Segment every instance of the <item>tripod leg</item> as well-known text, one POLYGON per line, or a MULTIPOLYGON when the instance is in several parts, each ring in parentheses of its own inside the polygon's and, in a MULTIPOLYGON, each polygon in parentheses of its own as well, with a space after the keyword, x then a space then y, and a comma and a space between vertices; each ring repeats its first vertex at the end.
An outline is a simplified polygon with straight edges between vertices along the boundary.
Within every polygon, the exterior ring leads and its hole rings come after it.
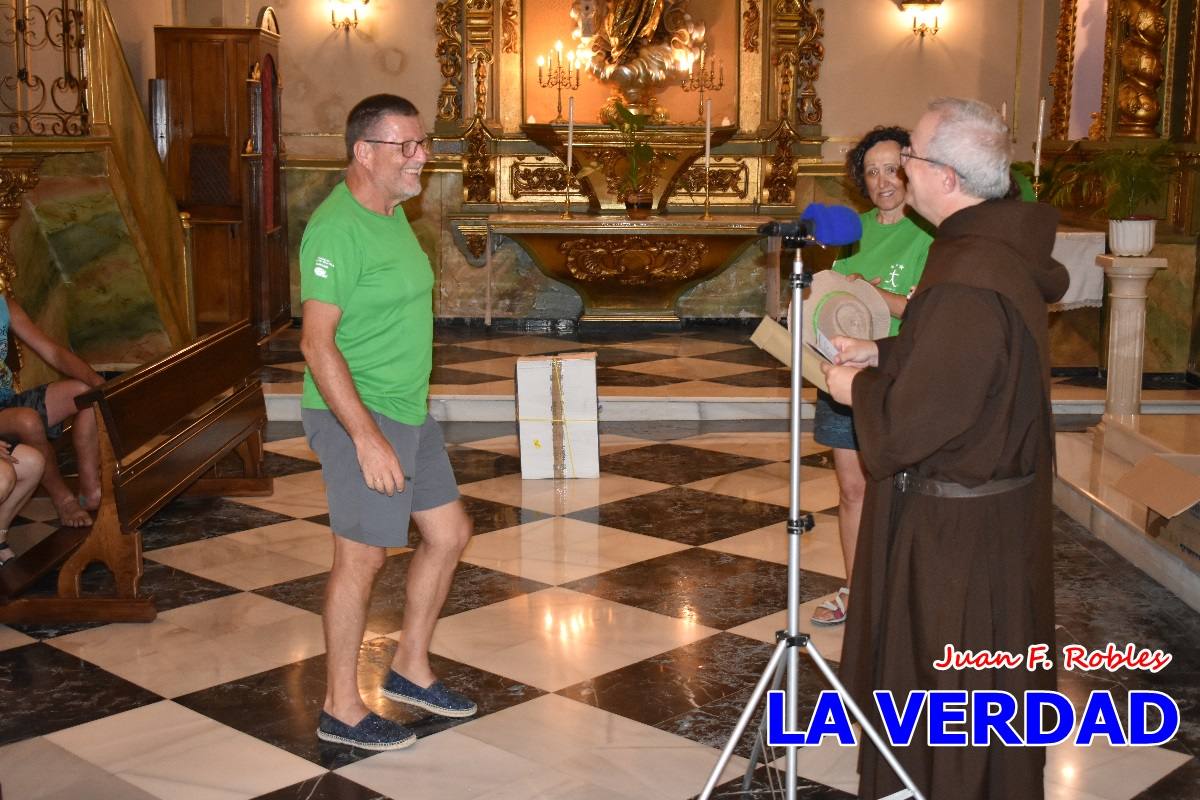
MULTIPOLYGON (((742 788, 743 792, 749 792, 759 757, 766 750, 763 744, 766 735, 767 719, 765 715, 760 722, 759 730, 749 759, 749 763, 743 781, 742 788)), ((781 662, 774 675, 771 686, 772 691, 780 689, 785 672, 784 666, 781 662)))
POLYGON ((708 800, 726 766, 731 758, 738 742, 775 673, 779 670, 785 653, 789 646, 788 640, 780 640, 743 711, 704 788, 697 800, 708 800))
POLYGON ((906 788, 906 791, 895 793, 882 800, 900 800, 911 797, 917 800, 924 800, 924 797, 884 740, 852 698, 847 690, 821 655, 810 638, 805 644, 805 650, 829 683, 836 691, 848 710, 906 788))

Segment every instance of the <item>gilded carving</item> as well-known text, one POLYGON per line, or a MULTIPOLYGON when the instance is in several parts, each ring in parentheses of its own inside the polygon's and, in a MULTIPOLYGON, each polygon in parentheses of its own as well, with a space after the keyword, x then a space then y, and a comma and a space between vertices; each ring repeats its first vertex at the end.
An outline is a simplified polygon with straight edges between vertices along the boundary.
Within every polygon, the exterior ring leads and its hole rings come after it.
MULTIPOLYGON (((709 172, 709 191, 711 196, 733 198, 744 200, 749 196, 749 167, 741 162, 732 164, 712 163, 709 172)), ((696 196, 703 195, 705 190, 705 171, 703 166, 692 165, 681 178, 676 186, 674 195, 687 195, 696 196)))
POLYGON ((485 65, 491 62, 491 55, 485 51, 477 51, 472 58, 475 63, 475 105, 474 116, 481 117, 486 117, 487 101, 488 71, 485 65))
POLYGON ((502 10, 502 53, 518 53, 518 21, 519 13, 516 0, 505 0, 502 10))
POLYGON ((767 204, 793 204, 796 179, 794 170, 795 160, 792 149, 793 142, 798 138, 789 121, 785 118, 781 123, 774 136, 775 152, 768 165, 764 185, 767 204))
POLYGON ((492 161, 491 145, 494 137, 483 122, 481 117, 477 116, 463 136, 463 191, 464 201, 470 203, 494 203, 496 198, 496 185, 494 168, 492 161))
POLYGON ((1063 140, 1068 139, 1072 88, 1073 88, 1074 54, 1076 26, 1076 12, 1077 0, 1061 0, 1060 15, 1056 40, 1056 62, 1048 81, 1055 91, 1047 131, 1049 138, 1063 140))
POLYGON ((746 9, 743 13, 743 48, 746 52, 755 53, 759 52, 760 44, 759 38, 761 17, 757 0, 749 0, 746 9))
POLYGON ((439 94, 438 103, 438 120, 453 121, 460 120, 462 116, 462 98, 461 94, 463 62, 462 51, 462 39, 459 29, 462 10, 461 0, 439 0, 436 10, 437 44, 436 53, 444 81, 439 94))
POLYGON ((771 50, 771 61, 779 75, 778 96, 779 117, 783 119, 796 119, 802 125, 819 125, 823 117, 822 105, 816 90, 816 86, 824 56, 823 35, 823 9, 813 10, 812 0, 779 0, 774 9, 774 17, 767 26, 772 33, 771 50))
POLYGON ((553 162, 540 163, 514 162, 511 166, 510 173, 511 195, 514 200, 529 196, 561 196, 566 189, 566 171, 561 164, 553 162))
POLYGON ((566 257, 565 266, 570 275, 579 281, 617 281, 626 286, 658 286, 689 280, 705 269, 703 262, 709 246, 699 238, 683 236, 655 238, 639 236, 617 236, 613 237, 582 237, 564 240, 558 248, 566 257))
MULTIPOLYGON (((0 158, 0 293, 7 293, 15 286, 16 274, 16 265, 11 248, 10 229, 20 214, 23 195, 37 185, 40 178, 38 170, 41 163, 41 157, 15 156, 0 158)), ((19 343, 14 338, 11 343, 13 350, 11 354, 15 370, 19 372, 23 362, 19 343)))
POLYGON ((1163 9, 1164 0, 1123 0, 1120 9, 1121 29, 1124 35, 1119 48, 1119 60, 1121 75, 1117 96, 1118 116, 1115 133, 1126 136, 1155 137, 1162 112, 1159 88, 1163 81, 1165 69, 1162 51, 1167 29, 1166 15, 1163 9))
POLYGON ((467 249, 469 253, 474 259, 479 260, 483 259, 486 253, 486 248, 488 236, 486 232, 472 231, 463 230, 463 238, 467 249))
MULTIPOLYGON (((597 165, 602 169, 607 190, 611 196, 618 199, 623 198, 626 192, 625 181, 628 170, 625 151, 617 148, 606 148, 597 151, 595 155, 597 165)), ((675 162, 678 157, 677 153, 656 149, 648 164, 644 167, 640 177, 638 190, 653 192, 664 172, 666 166, 675 162)))

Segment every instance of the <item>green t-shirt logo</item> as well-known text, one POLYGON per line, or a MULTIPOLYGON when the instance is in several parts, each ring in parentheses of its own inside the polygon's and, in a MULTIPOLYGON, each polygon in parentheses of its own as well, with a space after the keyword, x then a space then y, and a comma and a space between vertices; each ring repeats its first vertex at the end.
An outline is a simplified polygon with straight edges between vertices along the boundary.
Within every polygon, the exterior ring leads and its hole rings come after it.
POLYGON ((316 276, 322 278, 327 278, 330 271, 334 269, 334 265, 332 261, 322 255, 316 258, 313 271, 316 276))

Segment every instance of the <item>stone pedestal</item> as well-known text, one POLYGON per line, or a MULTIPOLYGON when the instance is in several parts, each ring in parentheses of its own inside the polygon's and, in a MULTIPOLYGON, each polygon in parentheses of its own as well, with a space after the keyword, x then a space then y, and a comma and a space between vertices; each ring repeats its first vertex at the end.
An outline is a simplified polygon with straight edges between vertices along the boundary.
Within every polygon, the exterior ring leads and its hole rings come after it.
POLYGON ((1108 372, 1105 411, 1105 418, 1127 422, 1140 412, 1140 403, 1145 336, 1147 285, 1157 271, 1167 267, 1167 258, 1128 257, 1101 255, 1096 257, 1096 264, 1103 269, 1110 282, 1109 338, 1107 356, 1108 372))

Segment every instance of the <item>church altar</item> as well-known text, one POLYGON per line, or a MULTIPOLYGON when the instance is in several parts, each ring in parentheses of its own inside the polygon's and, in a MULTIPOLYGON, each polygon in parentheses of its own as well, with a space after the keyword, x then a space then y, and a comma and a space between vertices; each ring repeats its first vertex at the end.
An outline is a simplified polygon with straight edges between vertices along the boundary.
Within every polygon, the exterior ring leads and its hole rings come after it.
MULTIPOLYGON (((768 240, 756 232, 770 217, 723 215, 707 221, 695 215, 659 216, 637 221, 617 216, 578 216, 565 220, 560 214, 492 214, 487 219, 488 237, 507 237, 525 249, 542 273, 573 288, 583 300, 582 322, 633 322, 679 324, 675 304, 685 290, 720 273, 729 263, 758 239, 767 249, 768 240)), ((777 259, 767 258, 768 292, 773 284, 778 293, 777 259)))

